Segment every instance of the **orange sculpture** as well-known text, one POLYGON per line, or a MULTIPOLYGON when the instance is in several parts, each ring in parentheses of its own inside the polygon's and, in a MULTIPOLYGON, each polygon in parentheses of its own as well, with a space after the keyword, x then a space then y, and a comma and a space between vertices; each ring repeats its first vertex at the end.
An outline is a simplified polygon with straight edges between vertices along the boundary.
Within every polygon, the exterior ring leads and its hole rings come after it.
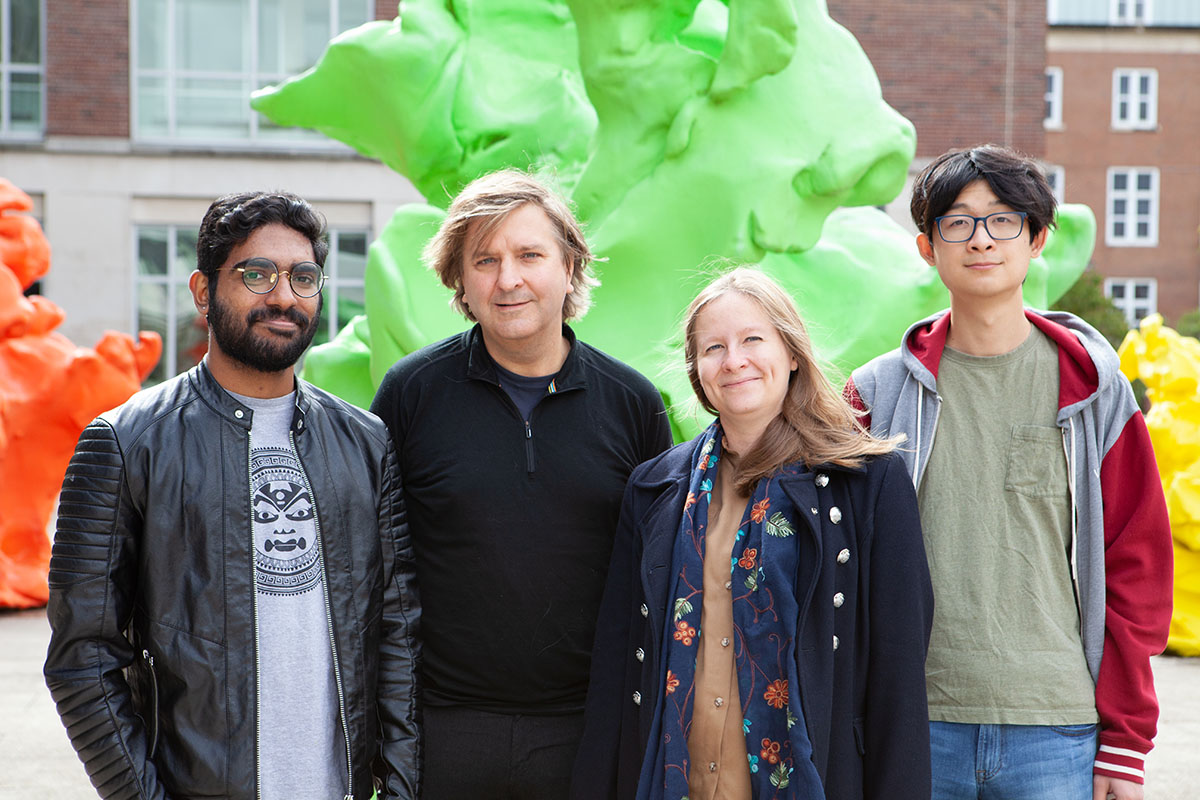
POLYGON ((46 604, 50 541, 47 529, 66 467, 80 433, 94 416, 123 402, 138 389, 161 355, 162 345, 159 335, 141 331, 136 342, 129 334, 107 331, 94 350, 78 347, 55 330, 65 317, 61 308, 41 296, 24 297, 23 291, 48 271, 50 250, 39 224, 31 217, 11 212, 32 210, 30 197, 0 177, 0 607, 27 608, 46 604))

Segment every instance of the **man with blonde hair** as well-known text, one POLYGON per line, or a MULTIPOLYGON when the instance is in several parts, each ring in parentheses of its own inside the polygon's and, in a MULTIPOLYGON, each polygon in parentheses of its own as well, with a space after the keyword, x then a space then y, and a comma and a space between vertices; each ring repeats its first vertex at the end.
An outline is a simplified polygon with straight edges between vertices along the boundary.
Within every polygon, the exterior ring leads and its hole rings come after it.
POLYGON ((403 358, 387 372, 371 408, 390 428, 398 452, 423 604, 424 797, 565 798, 580 734, 594 629, 624 486, 632 468, 669 447, 672 439, 661 399, 651 382, 630 367, 578 340, 566 322, 581 317, 589 305, 591 252, 567 204, 541 183, 520 171, 506 170, 479 178, 461 191, 426 251, 426 261, 454 295, 452 303, 475 326, 403 358))

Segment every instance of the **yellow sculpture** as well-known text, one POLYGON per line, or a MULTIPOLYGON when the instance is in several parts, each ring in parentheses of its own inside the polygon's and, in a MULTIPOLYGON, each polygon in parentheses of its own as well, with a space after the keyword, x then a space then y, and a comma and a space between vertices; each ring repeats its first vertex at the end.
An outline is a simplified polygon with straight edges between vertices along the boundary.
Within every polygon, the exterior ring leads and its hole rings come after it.
POLYGON ((1129 332, 1118 351, 1121 361, 1121 370, 1130 380, 1139 379, 1144 383, 1151 406, 1146 418, 1167 502, 1174 543, 1175 574, 1174 583, 1174 610, 1169 633, 1168 651, 1187 656, 1200 656, 1200 394, 1200 340, 1184 336, 1164 325, 1161 315, 1153 314, 1141 321, 1140 328, 1129 332))

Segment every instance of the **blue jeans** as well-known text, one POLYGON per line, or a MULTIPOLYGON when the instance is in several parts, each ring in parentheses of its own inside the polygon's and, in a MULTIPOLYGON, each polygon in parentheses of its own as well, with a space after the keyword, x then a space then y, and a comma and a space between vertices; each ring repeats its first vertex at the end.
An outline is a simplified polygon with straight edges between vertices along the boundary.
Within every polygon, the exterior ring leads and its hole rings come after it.
POLYGON ((970 724, 930 722, 933 800, 1092 800, 1092 769, 1098 746, 1098 729, 1096 724, 1058 726, 970 724))

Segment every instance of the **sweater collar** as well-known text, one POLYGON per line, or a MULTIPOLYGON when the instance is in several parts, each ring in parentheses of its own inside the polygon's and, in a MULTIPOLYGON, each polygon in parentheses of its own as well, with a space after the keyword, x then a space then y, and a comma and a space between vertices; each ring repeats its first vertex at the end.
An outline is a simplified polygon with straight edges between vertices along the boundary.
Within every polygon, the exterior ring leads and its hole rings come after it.
MULTIPOLYGON (((497 365, 487 349, 482 335, 481 326, 477 323, 464 334, 468 354, 467 377, 499 385, 500 381, 497 365)), ((581 360, 581 347, 572 329, 564 323, 562 327, 562 334, 569 344, 568 356, 552 380, 553 392, 559 392, 569 389, 582 388, 586 387, 586 376, 581 360)))

